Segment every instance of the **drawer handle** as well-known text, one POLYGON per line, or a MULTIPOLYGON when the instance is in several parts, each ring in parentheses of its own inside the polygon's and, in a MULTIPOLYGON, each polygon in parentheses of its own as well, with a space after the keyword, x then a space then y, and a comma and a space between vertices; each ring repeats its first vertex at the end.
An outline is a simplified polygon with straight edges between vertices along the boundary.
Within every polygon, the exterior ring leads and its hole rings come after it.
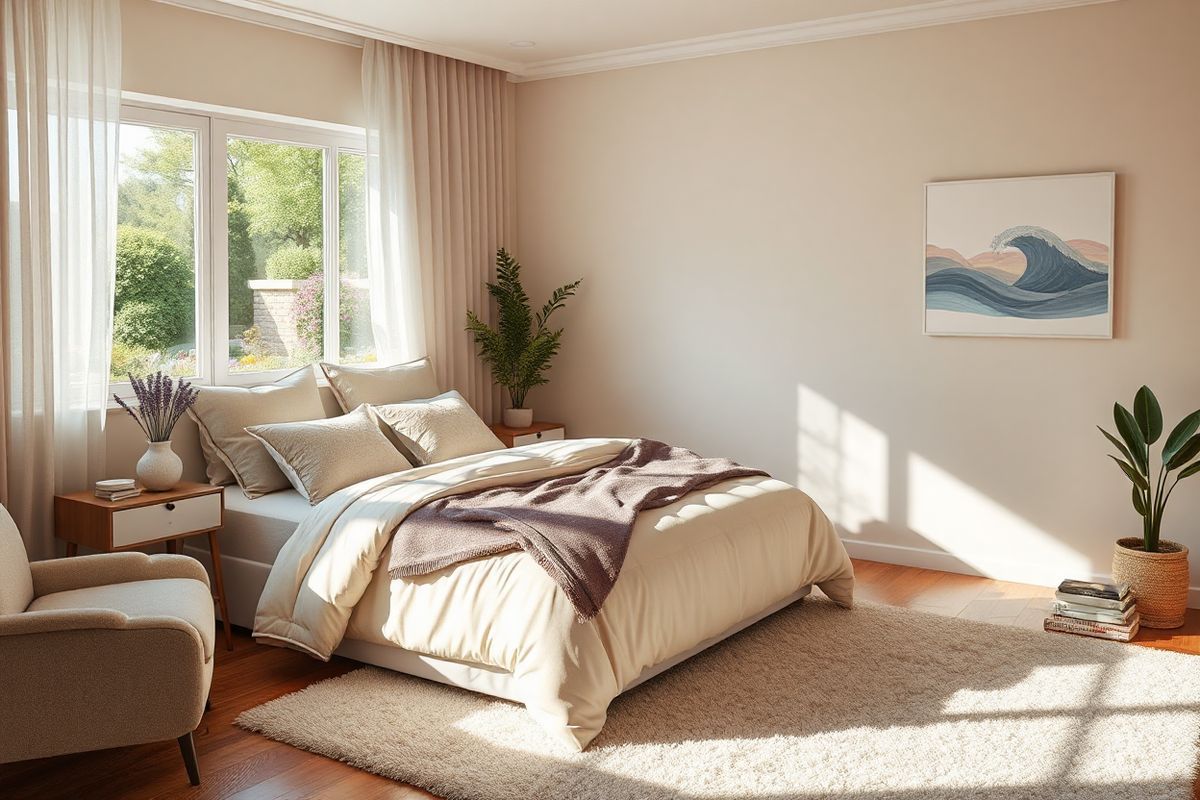
POLYGON ((542 432, 537 432, 535 437, 539 439, 542 438, 543 434, 542 432))
POLYGON ((176 507, 174 503, 169 502, 164 505, 166 510, 171 511, 175 510, 176 507))

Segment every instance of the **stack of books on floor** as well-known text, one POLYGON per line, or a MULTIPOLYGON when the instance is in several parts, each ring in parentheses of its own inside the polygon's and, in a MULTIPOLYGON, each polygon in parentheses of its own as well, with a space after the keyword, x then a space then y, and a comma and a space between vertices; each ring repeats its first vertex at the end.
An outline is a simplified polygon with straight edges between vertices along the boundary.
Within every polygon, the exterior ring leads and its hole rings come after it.
POLYGON ((142 493, 142 489, 138 487, 133 479, 111 479, 98 481, 95 485, 95 497, 111 501, 126 499, 138 496, 142 493))
POLYGON ((1138 632, 1140 621, 1136 608, 1136 599, 1130 592, 1128 584, 1113 584, 1071 580, 1065 580, 1059 586, 1051 607, 1052 615, 1044 620, 1044 630, 1062 632, 1126 642, 1130 641, 1138 632))

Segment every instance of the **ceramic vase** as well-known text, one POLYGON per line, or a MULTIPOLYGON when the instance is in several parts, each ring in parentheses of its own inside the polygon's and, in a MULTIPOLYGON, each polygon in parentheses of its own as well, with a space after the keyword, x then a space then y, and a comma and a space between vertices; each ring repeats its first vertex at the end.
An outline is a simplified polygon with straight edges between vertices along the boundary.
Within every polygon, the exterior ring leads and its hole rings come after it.
POLYGON ((136 464, 136 474, 143 487, 149 491, 165 491, 174 488, 180 480, 183 469, 183 462, 172 449, 170 440, 160 442, 148 442, 148 448, 136 464))
POLYGON ((533 417, 533 413, 532 409, 526 408, 508 408, 503 410, 503 422, 506 427, 513 428, 527 428, 532 425, 533 417))

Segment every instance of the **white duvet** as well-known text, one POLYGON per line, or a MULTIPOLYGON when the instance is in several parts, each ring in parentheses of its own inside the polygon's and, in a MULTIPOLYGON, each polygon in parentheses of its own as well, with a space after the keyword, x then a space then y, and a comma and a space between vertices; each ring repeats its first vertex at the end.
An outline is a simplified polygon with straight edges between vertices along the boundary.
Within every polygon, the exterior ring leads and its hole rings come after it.
POLYGON ((626 439, 584 439, 542 443, 461 458, 366 481, 338 492, 314 508, 279 554, 258 605, 254 636, 328 659, 344 637, 392 645, 441 658, 510 672, 526 706, 551 734, 576 750, 585 747, 602 728, 609 703, 648 667, 664 662, 758 614, 807 585, 816 584, 835 601, 848 606, 852 598, 853 567, 829 520, 808 496, 788 484, 766 477, 739 478, 693 493, 677 503, 639 515, 622 571, 599 616, 581 623, 563 592, 527 554, 518 551, 462 563, 429 575, 393 580, 387 574, 388 546, 405 515, 435 498, 485 487, 516 484, 584 471, 612 459, 630 442, 626 439))

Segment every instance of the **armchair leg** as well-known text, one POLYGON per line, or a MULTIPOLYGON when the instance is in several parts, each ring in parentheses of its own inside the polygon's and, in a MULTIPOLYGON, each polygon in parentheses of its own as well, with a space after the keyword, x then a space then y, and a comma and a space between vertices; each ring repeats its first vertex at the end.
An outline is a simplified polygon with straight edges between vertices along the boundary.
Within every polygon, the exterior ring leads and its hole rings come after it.
POLYGON ((190 732, 182 736, 178 737, 177 741, 185 764, 190 784, 194 786, 200 785, 200 778, 196 751, 192 732, 190 732))

